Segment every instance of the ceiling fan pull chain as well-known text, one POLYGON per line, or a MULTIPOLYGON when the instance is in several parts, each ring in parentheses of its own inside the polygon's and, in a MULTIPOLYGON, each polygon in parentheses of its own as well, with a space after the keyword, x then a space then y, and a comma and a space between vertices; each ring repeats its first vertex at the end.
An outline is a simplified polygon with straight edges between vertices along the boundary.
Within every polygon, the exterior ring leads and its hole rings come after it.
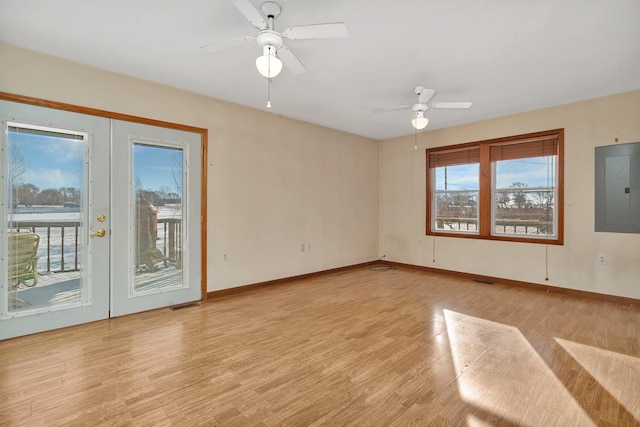
MULTIPOLYGON (((271 87, 272 79, 273 78, 269 77, 267 78, 268 82, 268 95, 267 108, 270 109, 271 107, 271 87)), ((268 75, 271 76, 271 59, 270 58, 267 64, 268 70, 268 75)), ((269 22, 270 28, 271 28, 273 24, 273 18, 271 17, 269 18, 269 22)))

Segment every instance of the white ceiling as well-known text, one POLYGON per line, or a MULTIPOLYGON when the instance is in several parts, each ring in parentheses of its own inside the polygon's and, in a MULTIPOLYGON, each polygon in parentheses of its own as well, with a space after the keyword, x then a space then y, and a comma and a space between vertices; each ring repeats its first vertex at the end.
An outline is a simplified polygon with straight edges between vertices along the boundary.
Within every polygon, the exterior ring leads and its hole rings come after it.
MULTIPOLYGON (((301 40, 285 41, 307 68, 307 73, 293 74, 286 69, 273 80, 271 112, 380 140, 412 133, 409 110, 374 114, 373 109, 415 103, 414 86, 423 85, 437 91, 433 101, 474 101, 470 110, 428 110, 431 130, 640 88, 640 0, 278 0, 284 11, 276 21, 276 30, 304 24, 344 21, 349 31, 348 39, 301 40)), ((267 80, 259 75, 253 62, 262 52, 256 44, 214 55, 201 52, 200 46, 258 32, 228 0, 0 0, 0 41, 119 73, 126 74, 266 111, 267 80)), ((258 8, 263 0, 250 0, 258 8)))

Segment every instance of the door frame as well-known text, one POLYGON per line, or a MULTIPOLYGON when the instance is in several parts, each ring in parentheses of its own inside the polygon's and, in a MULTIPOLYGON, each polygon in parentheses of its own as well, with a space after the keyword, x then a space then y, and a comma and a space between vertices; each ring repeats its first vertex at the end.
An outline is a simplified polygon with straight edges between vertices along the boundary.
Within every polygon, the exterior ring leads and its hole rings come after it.
POLYGON ((103 110, 27 96, 9 93, 0 91, 0 100, 10 101, 37 106, 113 119, 185 131, 200 134, 201 140, 201 240, 201 300, 207 299, 207 187, 208 143, 208 129, 175 123, 146 118, 103 110))

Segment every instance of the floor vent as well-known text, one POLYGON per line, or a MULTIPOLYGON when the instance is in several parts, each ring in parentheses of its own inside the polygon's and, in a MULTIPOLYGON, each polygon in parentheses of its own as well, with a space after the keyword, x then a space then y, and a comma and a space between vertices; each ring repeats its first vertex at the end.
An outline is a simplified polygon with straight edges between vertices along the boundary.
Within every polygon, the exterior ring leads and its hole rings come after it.
POLYGON ((394 269, 392 265, 383 262, 373 262, 368 265, 368 269, 374 271, 386 271, 394 269))
POLYGON ((494 282, 482 280, 474 279, 474 281, 479 283, 493 285, 494 283, 494 282))
POLYGON ((196 307, 200 305, 198 302, 193 302, 191 303, 183 304, 170 307, 170 310, 175 311, 189 308, 196 307))

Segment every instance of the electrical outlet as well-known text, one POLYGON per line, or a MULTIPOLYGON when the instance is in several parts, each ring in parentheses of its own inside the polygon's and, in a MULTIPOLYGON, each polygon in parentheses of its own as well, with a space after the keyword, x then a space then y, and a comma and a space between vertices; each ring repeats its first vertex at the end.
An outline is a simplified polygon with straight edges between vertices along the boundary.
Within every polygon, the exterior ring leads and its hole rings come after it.
POLYGON ((607 263, 607 256, 604 254, 599 254, 597 257, 597 261, 599 265, 606 265, 607 263))
POLYGON ((228 262, 229 260, 228 254, 227 252, 223 252, 222 255, 222 261, 224 262, 228 262))
POLYGON ((311 247, 310 243, 307 243, 307 251, 311 251, 311 247))
POLYGON ((305 252, 306 245, 303 243, 301 245, 301 252, 305 252))

